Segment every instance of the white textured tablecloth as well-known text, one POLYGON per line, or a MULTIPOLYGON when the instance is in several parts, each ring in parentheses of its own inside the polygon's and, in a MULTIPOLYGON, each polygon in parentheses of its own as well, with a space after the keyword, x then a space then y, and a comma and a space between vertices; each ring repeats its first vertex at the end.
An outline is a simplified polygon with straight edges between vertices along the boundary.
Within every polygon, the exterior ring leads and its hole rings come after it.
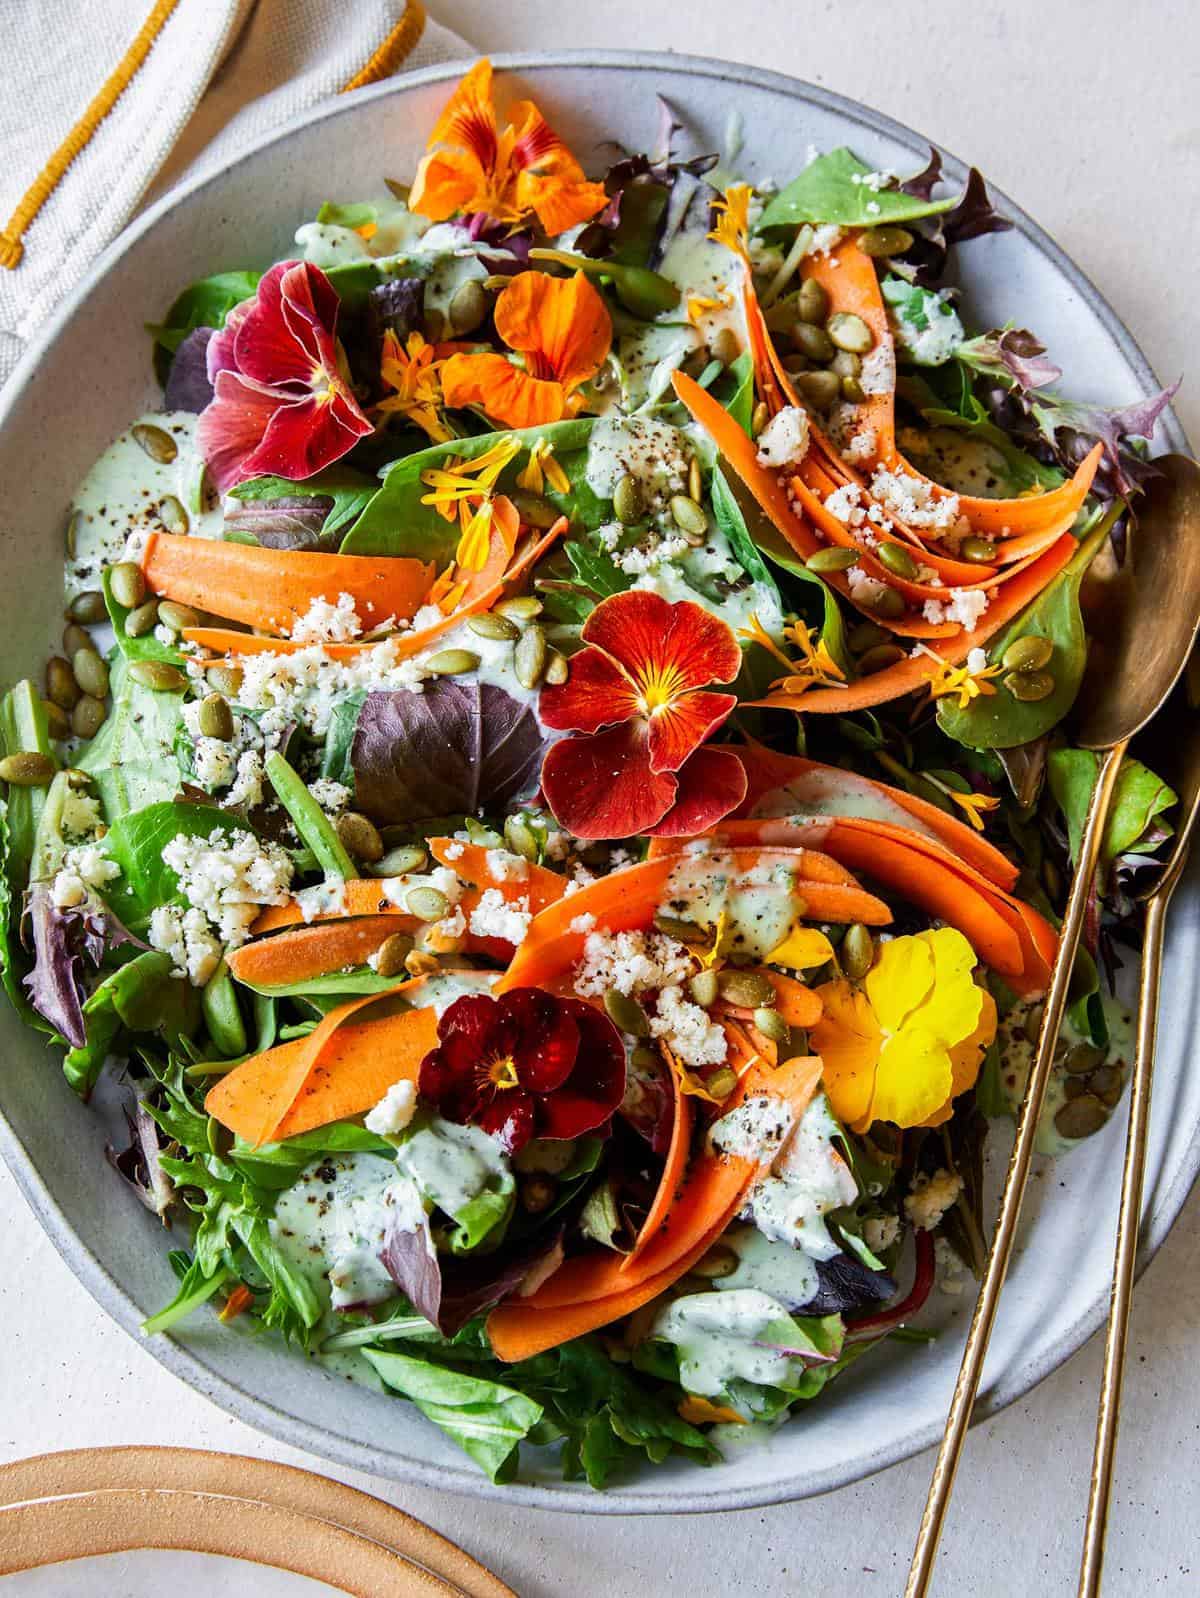
MULTIPOLYGON (((1193 265, 1200 260, 1200 15, 1180 0, 1135 9, 1123 0, 904 0, 886 7, 877 0, 677 0, 671 7, 638 0, 527 0, 502 8, 482 0, 434 0, 438 20, 491 50, 621 46, 686 50, 787 71, 879 107, 975 162, 1049 228, 1120 311, 1164 380, 1186 373, 1177 409, 1194 440, 1200 440, 1200 306, 1193 265)), ((701 1519, 617 1520, 535 1513, 352 1477, 431 1523, 501 1573, 525 1597, 749 1598, 751 1594, 893 1598, 900 1594, 931 1465, 928 1455, 815 1501, 701 1519)), ((53 1254, 7 1176, 0 1176, 0 1456, 111 1442, 161 1442, 231 1449, 325 1469, 320 1461, 267 1441, 183 1387, 105 1318, 53 1254)), ((939 1598, 1051 1598, 1074 1593, 1101 1353, 1095 1340, 1023 1401, 973 1432, 964 1457, 934 1589, 939 1598)), ((1111 1598, 1183 1598, 1200 1590, 1200 1551, 1194 1480, 1200 1429, 1200 1227, 1193 1201, 1144 1279, 1136 1297, 1105 1593, 1111 1598)), ((328 12, 373 9, 361 0, 326 0, 328 12)), ((3 0, 4 28, 14 8, 40 9, 35 0, 3 0)))

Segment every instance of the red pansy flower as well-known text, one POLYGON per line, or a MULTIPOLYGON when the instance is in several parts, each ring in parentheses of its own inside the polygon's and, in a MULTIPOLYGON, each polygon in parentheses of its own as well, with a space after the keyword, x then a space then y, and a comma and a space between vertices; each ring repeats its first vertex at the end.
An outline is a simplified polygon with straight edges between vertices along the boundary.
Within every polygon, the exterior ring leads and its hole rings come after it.
POLYGON ((418 1090, 445 1118, 460 1124, 474 1123, 500 1139, 512 1153, 534 1138, 570 1139, 595 1130, 610 1119, 624 1094, 626 1062, 620 1034, 604 1014, 580 1000, 559 997, 535 988, 517 988, 497 999, 484 995, 468 995, 456 1001, 443 1013, 438 1026, 439 1045, 421 1061, 418 1090))
POLYGON ((336 338, 339 301, 326 274, 306 262, 284 262, 273 267, 259 282, 256 297, 234 308, 221 331, 212 336, 207 349, 208 374, 216 392, 198 422, 198 444, 219 490, 224 491, 256 475, 278 475, 294 481, 309 477, 342 456, 374 428, 353 397, 343 354, 336 338))
POLYGON ((558 822, 577 837, 610 839, 650 833, 676 837, 706 830, 738 806, 747 792, 745 771, 735 754, 700 746, 725 721, 737 702, 734 694, 704 691, 707 684, 731 682, 739 671, 742 656, 735 635, 725 622, 692 601, 670 603, 652 591, 630 590, 605 599, 589 616, 580 635, 588 646, 572 657, 566 683, 541 689, 537 714, 546 727, 585 735, 556 742, 545 756, 541 777, 544 795, 558 822))

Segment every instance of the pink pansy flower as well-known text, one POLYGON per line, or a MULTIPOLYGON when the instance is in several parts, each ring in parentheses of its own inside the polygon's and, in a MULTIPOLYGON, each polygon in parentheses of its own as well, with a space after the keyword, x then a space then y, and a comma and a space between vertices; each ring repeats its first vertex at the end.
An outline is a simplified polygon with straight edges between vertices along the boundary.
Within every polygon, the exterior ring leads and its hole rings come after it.
POLYGON ((207 362, 215 396, 198 421, 198 444, 221 493, 254 476, 277 475, 292 480, 306 479, 346 454, 373 427, 353 396, 342 351, 336 337, 339 302, 330 280, 317 268, 303 261, 276 264, 260 281, 255 299, 237 305, 208 345, 207 362))

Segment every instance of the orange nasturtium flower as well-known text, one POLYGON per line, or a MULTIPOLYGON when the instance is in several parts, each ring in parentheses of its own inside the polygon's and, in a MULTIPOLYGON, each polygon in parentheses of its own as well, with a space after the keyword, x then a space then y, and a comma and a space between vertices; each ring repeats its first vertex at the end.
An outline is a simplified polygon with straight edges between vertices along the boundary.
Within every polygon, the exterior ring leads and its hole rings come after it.
POLYGON ((453 354, 441 370, 444 401, 453 408, 475 404, 499 425, 524 428, 555 422, 580 409, 581 397, 576 391, 598 371, 608 355, 612 336, 611 318, 601 295, 581 272, 566 280, 530 270, 514 277, 495 302, 494 323, 501 340, 523 357, 523 366, 495 352, 453 354))
POLYGON ((940 1124, 952 1114, 952 1100, 972 1086, 997 1027, 997 1010, 991 994, 973 980, 976 956, 968 940, 954 928, 941 928, 884 942, 875 963, 860 986, 841 977, 818 987, 825 1011, 811 1034, 812 1049, 823 1058, 825 1088, 836 1115, 854 1131, 864 1131, 877 1119, 905 1127, 940 1124))
POLYGON ((440 222, 456 214, 481 212, 501 223, 518 226, 534 213, 548 235, 557 235, 595 215, 609 203, 604 185, 587 181, 581 167, 532 102, 523 101, 513 107, 513 124, 499 130, 492 95, 492 66, 486 58, 477 62, 457 87, 434 128, 409 197, 409 210, 440 222))

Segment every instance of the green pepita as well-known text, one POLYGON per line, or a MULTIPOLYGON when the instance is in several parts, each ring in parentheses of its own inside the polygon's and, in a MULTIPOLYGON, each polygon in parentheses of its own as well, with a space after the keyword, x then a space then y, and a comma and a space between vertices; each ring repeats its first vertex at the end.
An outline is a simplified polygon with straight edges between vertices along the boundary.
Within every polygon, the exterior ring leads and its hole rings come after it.
POLYGON ((243 668, 227 665, 213 665, 206 670, 207 682, 214 690, 231 698, 236 698, 243 685, 243 668))
POLYGON ((639 478, 630 473, 625 473, 618 479, 613 492, 613 503, 614 515, 622 525, 629 526, 638 523, 645 514, 645 498, 639 478))
POLYGON ((840 380, 833 372, 823 370, 800 373, 796 379, 796 387, 802 398, 815 408, 822 411, 827 410, 837 401, 840 395, 840 380))
POLYGON ((518 814, 512 814, 506 818, 503 829, 505 841, 511 852, 531 862, 536 862, 539 852, 538 839, 533 829, 524 817, 518 814))
POLYGON ((859 378, 855 376, 848 375, 840 378, 840 391, 842 398, 851 403, 856 404, 862 403, 866 396, 866 392, 859 378))
POLYGON ((441 310, 435 307, 427 307, 423 315, 423 331, 428 342, 437 344, 445 338, 447 330, 447 319, 441 310))
POLYGON ((538 623, 531 623, 520 636, 513 653, 513 670, 518 682, 527 689, 532 689, 538 685, 544 672, 547 658, 547 643, 544 629, 538 623))
POLYGON ((85 590, 74 596, 68 607, 66 614, 68 619, 86 625, 94 625, 107 621, 107 610, 103 593, 98 590, 85 590))
POLYGON ((1039 670, 1047 665, 1053 656, 1054 646, 1051 639, 1031 634, 1016 639, 1003 654, 1002 665, 1006 670, 1015 672, 1039 670))
POLYGON ((186 510, 180 500, 175 495, 167 495, 159 502, 159 519, 168 532, 177 535, 186 535, 190 528, 190 520, 186 510))
POLYGON ((693 921, 659 912, 654 915, 653 922, 655 928, 661 933, 680 942, 691 945, 702 944, 708 941, 708 935, 703 927, 693 921))
POLYGON ((68 661, 61 657, 55 656, 48 661, 46 669, 46 686, 47 696, 64 710, 71 711, 81 696, 81 691, 68 661))
POLYGON ((109 690, 109 674, 107 665, 98 652, 90 645, 76 651, 72 663, 75 679, 85 694, 102 701, 107 695, 109 690))
POLYGON ((871 350, 875 343, 875 336, 866 321, 855 313, 839 312, 830 317, 826 329, 829 337, 838 349, 861 355, 871 350))
POLYGON ((906 580, 914 580, 917 574, 917 565, 909 551, 904 545, 897 542, 881 540, 876 550, 877 558, 884 567, 893 574, 906 580))
POLYGON ((857 565, 860 558, 859 550, 837 546, 831 546, 817 551, 805 561, 806 568, 817 573, 845 571, 857 565))
POLYGON ((719 974, 718 983, 720 996, 727 1002, 740 1008, 754 1009, 773 1006, 776 1001, 775 989, 769 978, 761 971, 726 969, 719 974))
POLYGON ((405 962, 413 947, 413 941, 410 935, 402 932, 396 932, 387 937, 380 945, 375 954, 373 963, 376 971, 381 977, 390 978, 405 970, 405 962))
POLYGON ((841 378, 856 378, 860 376, 862 364, 860 357, 855 353, 844 350, 839 350, 830 363, 830 370, 834 372, 841 378))
POLYGON ((530 1214, 538 1214, 547 1209, 554 1200, 557 1192, 556 1184, 546 1176, 532 1175, 522 1178, 518 1191, 520 1203, 523 1210, 530 1214))
POLYGON ((851 629, 847 640, 851 651, 857 654, 862 653, 881 644, 890 642, 892 635, 870 622, 862 622, 851 629))
POLYGON ((140 567, 132 562, 120 562, 110 568, 108 575, 110 587, 115 601, 125 609, 133 610, 142 604, 146 593, 144 576, 140 567))
POLYGON ((154 424, 138 423, 131 428, 131 435, 144 452, 153 460, 160 464, 168 464, 174 461, 178 453, 177 444, 168 432, 154 424))
POLYGON ((560 513, 556 506, 545 496, 525 489, 515 488, 508 491, 508 497, 517 511, 522 523, 540 530, 548 530, 558 520, 560 513))
POLYGON ((905 611, 907 607, 903 596, 898 590, 881 584, 876 590, 866 592, 860 591, 858 598, 859 602, 864 604, 874 613, 886 619, 898 619, 905 611))
POLYGON ((422 664, 427 672, 440 676, 451 676, 465 673, 477 669, 480 664, 481 657, 477 654, 461 648, 453 648, 437 652, 422 664))
POLYGON ((790 378, 795 378, 812 370, 812 364, 805 356, 798 354, 789 354, 783 358, 783 368, 790 378))
POLYGON ((338 839, 349 854, 355 859, 365 864, 379 863, 385 853, 382 839, 378 830, 368 817, 358 812, 347 811, 337 817, 334 826, 338 839))
POLYGON ((540 616, 544 608, 541 601, 533 596, 526 595, 504 600, 493 607, 495 613, 522 623, 530 621, 540 616))
POLYGON ((1114 1107, 1121 1097, 1123 1082, 1121 1071, 1115 1066, 1105 1065, 1096 1069, 1089 1079, 1089 1085, 1092 1092, 1097 1095, 1108 1108, 1114 1107))
POLYGON ((158 692, 177 692, 186 687, 186 676, 168 662, 149 660, 131 662, 129 671, 134 680, 146 687, 158 692))
POLYGON ((830 301, 828 293, 820 283, 813 279, 806 279, 801 284, 793 299, 796 315, 800 321, 812 324, 823 323, 828 315, 830 301))
POLYGON ((650 1035, 649 1021, 640 1004, 633 997, 611 987, 604 994, 604 1007, 610 1019, 619 1030, 633 1037, 645 1037, 650 1035))
POLYGON ((19 752, 0 759, 0 780, 15 786, 47 786, 55 775, 56 765, 51 756, 36 752, 19 752))
POLYGON ((428 863, 428 855, 425 849, 417 845, 405 844, 391 848, 377 861, 368 867, 368 874, 382 878, 403 876, 423 871, 428 863))
POLYGON ((1035 1004, 1025 1018, 1022 1030, 1025 1038, 1031 1043, 1036 1043, 1039 1037, 1044 1013, 1044 1004, 1035 1004))
POLYGON ((476 330, 491 311, 491 301, 482 283, 477 280, 469 280, 461 285, 450 301, 448 316, 451 330, 456 336, 476 330))
POLYGON ((1107 1119, 1107 1111, 1100 1099, 1089 1092, 1065 1103, 1056 1114, 1054 1125, 1060 1135, 1068 1139, 1079 1139, 1092 1135, 1104 1125, 1107 1119))
POLYGON ((178 635, 188 628, 196 628, 202 624, 202 619, 198 611, 192 607, 169 600, 160 600, 158 608, 159 622, 178 635))
POLYGON ((738 1084, 738 1078, 736 1072, 726 1067, 718 1070, 706 1079, 705 1086, 710 1095, 717 1100, 725 1100, 738 1084))
POLYGON ((988 564, 994 560, 996 553, 996 547, 991 541, 975 536, 964 539, 959 547, 959 553, 962 559, 970 563, 981 564, 988 564))
POLYGON ((68 559, 75 560, 79 533, 83 520, 82 511, 74 510, 68 515, 65 526, 65 545, 68 559))
POLYGON ((769 418, 769 408, 765 400, 759 400, 755 406, 751 418, 751 435, 756 438, 766 425, 769 418))
POLYGON ((797 351, 813 362, 823 364, 832 360, 836 352, 836 347, 829 333, 823 328, 807 321, 799 321, 791 328, 791 336, 797 351))
POLYGON ((201 702, 198 713, 198 728, 203 736, 227 742, 235 736, 235 720, 228 701, 219 693, 214 692, 207 695, 201 702))
POLYGON ((719 1280, 731 1275, 737 1270, 739 1263, 739 1255, 731 1248, 722 1244, 716 1244, 692 1265, 692 1273, 706 1280, 719 1280))
POLYGON ((878 645, 864 653, 856 662, 861 675, 872 675, 897 663, 905 658, 905 650, 892 643, 878 645))
POLYGON ((498 641, 513 641, 519 636, 520 630, 516 623, 505 617, 491 612, 484 612, 467 618, 467 627, 478 636, 486 639, 498 641))
POLYGON ((669 506, 672 518, 689 541, 702 541, 706 538, 708 527, 706 514, 696 499, 686 495, 678 494, 671 497, 669 506))
POLYGON ((49 699, 43 699, 41 703, 45 714, 50 738, 54 740, 61 740, 70 736, 71 732, 70 718, 62 708, 49 699))
POLYGON ((125 622, 125 631, 129 637, 137 638, 150 633, 158 623, 158 599, 151 598, 128 613, 125 622))
POLYGON ((713 359, 721 361, 723 365, 729 366, 737 359, 741 352, 741 343, 735 331, 729 326, 720 328, 710 341, 709 347, 713 359))
POLYGON ((75 623, 68 623, 63 634, 63 653, 66 658, 72 659, 77 652, 82 649, 95 649, 90 632, 75 623))
POLYGON ((866 926, 860 923, 853 923, 847 928, 842 941, 839 958, 844 974, 853 981, 861 981, 870 969, 874 958, 874 944, 872 936, 866 926))
POLYGON ((412 888, 405 896, 405 905, 408 911, 420 920, 426 922, 439 921, 449 913, 450 903, 446 895, 438 889, 426 886, 412 888))
POLYGON ((760 1007, 755 1009, 753 1017, 753 1024, 757 1030, 770 1040, 778 1044, 786 1044, 790 1039, 790 1027, 778 1010, 767 1007, 760 1007))
POLYGON ((1055 678, 1048 672, 1036 670, 1018 670, 1003 678, 1004 685, 1016 700, 1023 703, 1038 702, 1047 698, 1055 689, 1055 678))
POLYGON ((71 729, 75 736, 84 739, 91 739, 99 730, 106 718, 106 707, 102 699, 86 694, 77 702, 71 714, 71 729))
POLYGON ((878 258, 902 255, 911 247, 914 241, 914 235, 903 227, 886 225, 870 229, 860 234, 858 240, 858 246, 861 251, 871 257, 878 258))
POLYGON ((703 488, 703 481, 701 465, 698 456, 693 455, 690 461, 688 471, 688 495, 694 502, 698 503, 702 502, 703 488))
POLYGON ((1106 1060, 1106 1049, 1087 1043, 1078 1043, 1068 1049, 1064 1059, 1064 1069, 1070 1074, 1083 1074, 1093 1071, 1106 1060))
POLYGON ((692 1001, 707 1010, 717 999, 719 990, 718 973, 714 970, 704 970, 691 977, 689 981, 689 991, 692 1001))
POLYGON ((569 662, 566 656, 556 650, 550 650, 544 674, 544 682, 558 687, 569 679, 569 662))

